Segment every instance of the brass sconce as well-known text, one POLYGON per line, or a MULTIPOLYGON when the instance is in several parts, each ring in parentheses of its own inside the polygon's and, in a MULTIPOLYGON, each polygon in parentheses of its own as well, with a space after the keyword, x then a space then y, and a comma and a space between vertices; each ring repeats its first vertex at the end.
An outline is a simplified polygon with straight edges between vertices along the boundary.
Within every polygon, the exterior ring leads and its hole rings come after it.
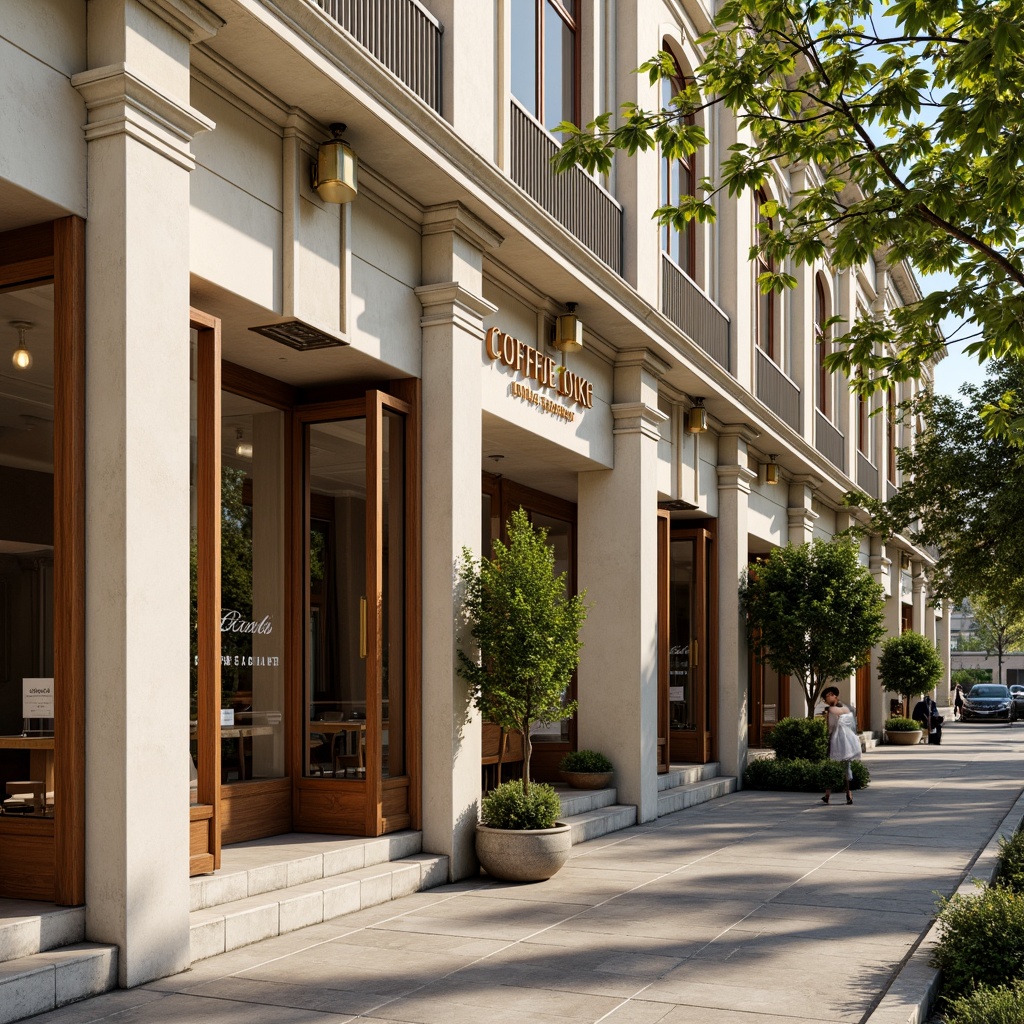
POLYGON ((340 123, 336 123, 329 126, 334 139, 320 144, 316 162, 311 166, 312 185, 322 200, 330 203, 347 204, 357 197, 357 158, 351 147, 342 137, 347 125, 340 123))
POLYGON ((778 485, 780 478, 780 469, 776 461, 777 457, 775 454, 769 454, 769 461, 765 466, 765 482, 769 485, 778 485))
POLYGON ((704 401, 703 397, 694 398, 694 404, 689 410, 687 415, 686 428, 687 432, 696 434, 706 432, 708 428, 707 412, 704 406, 704 401))
POLYGON ((17 330, 19 335, 18 346, 12 354, 12 365, 19 370, 29 370, 32 365, 32 356, 26 345, 25 336, 26 332, 34 326, 31 322, 21 320, 9 321, 9 326, 17 330))
POLYGON ((583 347, 583 326, 581 320, 574 314, 578 305, 574 302, 565 304, 568 312, 556 318, 555 335, 552 344, 556 350, 567 353, 581 351, 583 347))

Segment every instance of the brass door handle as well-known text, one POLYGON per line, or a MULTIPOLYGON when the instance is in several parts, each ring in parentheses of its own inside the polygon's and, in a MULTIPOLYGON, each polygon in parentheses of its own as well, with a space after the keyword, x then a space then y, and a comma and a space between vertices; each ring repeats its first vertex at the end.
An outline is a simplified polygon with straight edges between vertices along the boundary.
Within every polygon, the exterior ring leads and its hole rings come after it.
POLYGON ((366 597, 360 597, 360 658, 365 659, 368 653, 367 630, 367 601, 366 597))

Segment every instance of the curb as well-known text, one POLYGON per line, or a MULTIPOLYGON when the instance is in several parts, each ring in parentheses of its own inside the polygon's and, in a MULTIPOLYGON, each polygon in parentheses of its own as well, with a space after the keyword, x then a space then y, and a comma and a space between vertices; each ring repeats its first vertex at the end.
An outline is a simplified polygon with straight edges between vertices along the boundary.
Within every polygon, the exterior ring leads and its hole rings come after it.
MULTIPOLYGON (((937 997, 939 988, 940 972, 930 964, 933 950, 939 937, 940 926, 937 920, 925 934, 903 964, 878 1004, 864 1020, 862 1024, 926 1024, 937 997)), ((967 896, 976 890, 976 881, 991 883, 995 877, 998 865, 999 838, 1010 838, 1024 820, 1024 792, 1023 790, 986 845, 968 869, 954 894, 967 896)))

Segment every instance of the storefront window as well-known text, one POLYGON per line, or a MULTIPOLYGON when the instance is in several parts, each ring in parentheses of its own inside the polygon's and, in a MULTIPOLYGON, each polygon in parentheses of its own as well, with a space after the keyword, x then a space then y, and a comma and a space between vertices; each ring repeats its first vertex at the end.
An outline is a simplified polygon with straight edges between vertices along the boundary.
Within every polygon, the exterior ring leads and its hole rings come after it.
POLYGON ((0 796, 4 816, 53 817, 54 808, 54 576, 54 291, 51 283, 0 292, 0 495, 0 673, 0 796))
POLYGON ((675 730, 695 730, 699 724, 696 718, 696 702, 691 671, 692 615, 694 604, 694 542, 690 540, 672 540, 670 547, 670 569, 669 676, 670 729, 675 730))

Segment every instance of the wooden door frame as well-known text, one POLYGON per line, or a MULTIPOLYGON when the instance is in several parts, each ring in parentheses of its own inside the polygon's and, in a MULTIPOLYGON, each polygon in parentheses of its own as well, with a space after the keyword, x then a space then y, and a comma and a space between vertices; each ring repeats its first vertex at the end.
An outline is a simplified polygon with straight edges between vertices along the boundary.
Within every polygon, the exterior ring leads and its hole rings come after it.
POLYGON ((85 221, 73 216, 0 234, 0 286, 53 284, 54 424, 54 653, 54 818, 0 821, 0 893, 72 906, 85 903, 85 279, 85 221))

